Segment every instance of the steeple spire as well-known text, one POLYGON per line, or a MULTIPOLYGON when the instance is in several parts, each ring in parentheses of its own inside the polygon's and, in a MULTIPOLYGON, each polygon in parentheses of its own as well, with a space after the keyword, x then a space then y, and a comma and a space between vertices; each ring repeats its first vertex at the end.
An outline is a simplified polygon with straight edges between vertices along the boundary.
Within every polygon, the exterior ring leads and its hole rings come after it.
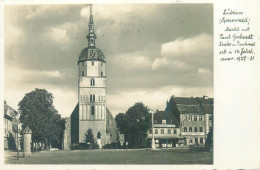
POLYGON ((95 45, 95 39, 97 38, 94 32, 94 24, 93 19, 92 8, 92 4, 90 4, 90 13, 89 28, 89 34, 87 35, 88 43, 89 48, 90 46, 94 47, 95 45))

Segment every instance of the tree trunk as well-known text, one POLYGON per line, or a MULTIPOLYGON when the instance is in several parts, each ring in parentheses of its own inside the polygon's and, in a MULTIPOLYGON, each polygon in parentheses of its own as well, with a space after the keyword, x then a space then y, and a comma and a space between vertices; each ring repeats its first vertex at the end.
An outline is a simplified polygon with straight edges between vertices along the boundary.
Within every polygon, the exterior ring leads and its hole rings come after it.
POLYGON ((48 139, 46 137, 44 142, 45 146, 45 148, 48 152, 50 150, 49 143, 48 139))

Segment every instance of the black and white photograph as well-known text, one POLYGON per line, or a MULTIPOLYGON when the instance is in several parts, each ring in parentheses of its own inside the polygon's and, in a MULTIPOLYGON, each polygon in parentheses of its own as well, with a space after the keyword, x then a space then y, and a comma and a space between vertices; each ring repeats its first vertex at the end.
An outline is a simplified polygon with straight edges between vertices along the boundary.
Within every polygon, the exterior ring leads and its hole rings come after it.
MULTIPOLYGON (((60 165, 208 165, 214 165, 216 149, 214 143, 216 139, 215 128, 222 128, 219 121, 216 125, 214 102, 215 87, 214 80, 215 73, 214 63, 217 59, 214 51, 216 39, 214 32, 214 3, 122 3, 44 4, 7 4, 3 6, 3 62, 4 79, 3 112, 3 157, 5 165, 21 164, 60 165)), ((222 16, 245 14, 227 8, 222 16)), ((218 54, 223 57, 225 52, 232 54, 227 46, 222 48, 227 48, 218 54)), ((225 31, 237 31, 228 26, 225 31)), ((227 39, 222 35, 220 45, 227 39)), ((223 18, 220 22, 232 22, 223 18)), ((222 57, 221 61, 228 63, 227 59, 222 57)), ((249 27, 242 31, 250 31, 249 27)), ((256 59, 251 56, 250 60, 256 59)))
POLYGON ((213 164, 213 158, 213 55, 213 4, 84 4, 80 5, 15 5, 5 6, 5 90, 4 114, 5 130, 4 142, 5 156, 5 163, 10 164, 213 164))

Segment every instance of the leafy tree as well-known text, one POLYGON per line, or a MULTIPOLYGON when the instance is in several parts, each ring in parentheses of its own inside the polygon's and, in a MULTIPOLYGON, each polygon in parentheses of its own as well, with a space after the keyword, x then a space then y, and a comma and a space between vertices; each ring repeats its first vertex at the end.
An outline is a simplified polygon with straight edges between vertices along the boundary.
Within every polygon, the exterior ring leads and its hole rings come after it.
POLYGON ((32 141, 35 142, 39 142, 43 141, 45 144, 46 149, 49 149, 50 142, 62 143, 61 142, 61 140, 60 135, 63 133, 62 128, 62 123, 61 118, 56 109, 54 108, 53 103, 53 95, 44 89, 37 89, 36 87, 36 89, 26 94, 22 100, 20 101, 18 105, 21 112, 20 119, 19 119, 22 124, 23 129, 28 126, 32 131, 32 141))
POLYGON ((97 134, 97 139, 101 139, 101 134, 99 130, 97 134))
POLYGON ((125 114, 124 113, 120 113, 116 115, 115 120, 117 123, 117 128, 118 128, 120 133, 123 134, 125 134, 127 131, 127 118, 125 114))
POLYGON ((212 148, 213 150, 213 130, 211 127, 211 129, 207 135, 205 146, 205 147, 209 152, 212 148))
POLYGON ((94 138, 93 131, 90 127, 86 132, 84 137, 85 141, 85 143, 86 143, 89 144, 87 143, 94 144, 94 138))
POLYGON ((130 107, 126 113, 127 114, 123 114, 121 113, 116 116, 116 120, 120 133, 123 133, 125 137, 125 141, 128 141, 130 147, 134 147, 135 145, 135 141, 136 139, 145 138, 147 137, 147 132, 149 128, 150 125, 151 115, 149 112, 149 108, 142 103, 140 102, 141 103, 136 103, 134 106, 130 107))

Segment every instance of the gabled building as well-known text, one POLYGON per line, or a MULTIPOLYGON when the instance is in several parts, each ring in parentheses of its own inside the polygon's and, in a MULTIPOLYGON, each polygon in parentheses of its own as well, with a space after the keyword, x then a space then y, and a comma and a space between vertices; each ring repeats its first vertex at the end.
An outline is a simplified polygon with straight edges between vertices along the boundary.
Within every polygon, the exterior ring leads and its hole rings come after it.
POLYGON ((195 97, 176 97, 172 96, 168 103, 167 101, 166 111, 172 111, 173 113, 177 118, 180 125, 181 134, 181 138, 185 139, 186 146, 187 145, 193 145, 195 144, 200 145, 204 145, 205 143, 207 134, 213 126, 213 106, 214 108, 213 102, 213 98, 208 98, 205 96, 201 98, 202 97, 193 98, 195 97))
POLYGON ((17 144, 20 149, 20 138, 19 129, 21 129, 21 125, 18 120, 19 118, 19 113, 11 107, 9 105, 8 106, 6 101, 4 101, 4 149, 8 150, 9 149, 13 149, 11 150, 17 149, 17 144))
POLYGON ((205 114, 205 126, 206 130, 205 128, 206 134, 210 133, 208 132, 213 129, 213 118, 214 104, 214 100, 213 98, 209 98, 206 96, 202 96, 204 97, 197 97, 197 99, 201 105, 203 110, 205 114))
MULTIPOLYGON (((155 143, 156 147, 175 147, 179 140, 181 136, 181 134, 178 120, 177 119, 174 114, 170 111, 156 111, 154 115, 154 135, 155 143)), ((152 129, 150 129, 148 133, 148 135, 147 139, 150 140, 151 140, 152 136, 152 129)))

